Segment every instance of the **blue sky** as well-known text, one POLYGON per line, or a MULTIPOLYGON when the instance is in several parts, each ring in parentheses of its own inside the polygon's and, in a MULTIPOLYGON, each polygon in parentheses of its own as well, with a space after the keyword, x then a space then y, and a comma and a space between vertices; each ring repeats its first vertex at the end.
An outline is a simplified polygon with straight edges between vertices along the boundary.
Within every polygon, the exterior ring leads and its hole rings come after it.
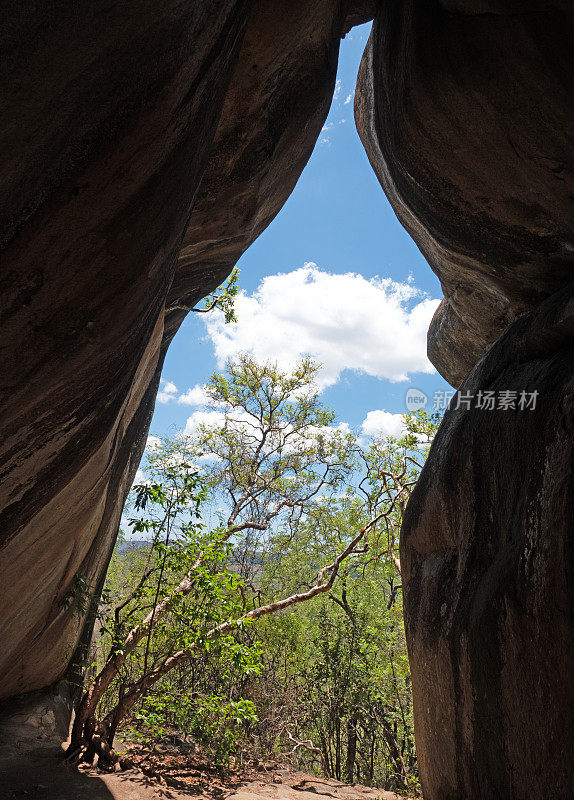
POLYGON ((439 283, 418 249, 397 220, 369 164, 353 123, 353 98, 358 67, 371 25, 356 27, 342 42, 336 90, 329 117, 306 169, 282 211, 239 261, 242 296, 237 303, 238 325, 224 326, 219 316, 190 314, 171 345, 165 363, 162 383, 150 432, 163 437, 184 429, 189 418, 198 411, 201 385, 238 349, 250 350, 259 358, 270 356, 286 366, 305 351, 327 365, 321 376, 322 400, 336 411, 339 419, 368 434, 379 430, 395 433, 408 387, 416 387, 432 398, 434 392, 451 389, 426 360, 426 328, 441 295, 439 283))

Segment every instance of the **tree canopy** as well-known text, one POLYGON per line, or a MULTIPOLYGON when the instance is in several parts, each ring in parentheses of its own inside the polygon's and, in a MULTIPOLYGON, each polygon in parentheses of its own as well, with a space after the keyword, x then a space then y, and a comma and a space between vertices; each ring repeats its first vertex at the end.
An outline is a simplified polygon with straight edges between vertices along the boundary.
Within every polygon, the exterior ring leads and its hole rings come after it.
MULTIPOLYGON (((69 756, 115 764, 127 762, 113 748, 118 727, 128 736, 160 737, 168 727, 185 730, 213 748, 220 764, 240 749, 248 732, 261 752, 275 753, 337 778, 405 789, 416 782, 409 671, 403 632, 398 534, 404 508, 436 429, 437 420, 424 412, 405 415, 403 437, 365 440, 337 421, 333 412, 322 404, 315 382, 318 365, 306 358, 289 372, 244 355, 210 380, 205 390, 211 407, 191 433, 162 441, 147 454, 146 480, 132 489, 128 528, 136 546, 123 539, 113 559, 99 610, 98 634, 82 698, 77 708, 69 756)), ((70 597, 70 610, 82 600, 70 597)))

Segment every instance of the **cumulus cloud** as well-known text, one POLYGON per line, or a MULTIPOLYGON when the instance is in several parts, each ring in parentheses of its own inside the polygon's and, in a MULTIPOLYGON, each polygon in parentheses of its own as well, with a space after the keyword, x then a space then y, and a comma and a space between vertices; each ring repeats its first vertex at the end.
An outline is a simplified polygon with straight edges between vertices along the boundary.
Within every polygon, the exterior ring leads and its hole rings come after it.
POLYGON ((317 380, 321 389, 336 383, 343 371, 349 369, 395 382, 407 380, 409 373, 420 372, 431 373, 435 370, 426 357, 426 331, 439 300, 428 298, 413 285, 375 278, 369 280, 355 273, 333 274, 321 270, 313 263, 307 263, 302 268, 264 278, 252 296, 242 291, 236 299, 238 322, 225 325, 223 313, 214 310, 205 321, 208 334, 214 345, 217 362, 220 368, 241 351, 247 351, 260 361, 269 360, 276 361, 280 367, 290 369, 303 355, 309 355, 324 365, 317 380))
POLYGON ((197 384, 192 388, 188 389, 186 393, 180 394, 177 401, 178 403, 193 406, 206 406, 213 405, 213 402, 207 394, 205 386, 197 384))
POLYGON ((177 388, 175 384, 171 381, 161 380, 160 390, 157 395, 157 401, 164 404, 176 399, 177 393, 177 388))
POLYGON ((222 427, 225 421, 225 415, 223 412, 215 410, 197 410, 188 418, 183 433, 187 436, 193 436, 197 431, 200 425, 217 426, 222 427))
POLYGON ((352 101, 353 97, 353 93, 350 93, 346 98, 343 104, 346 105, 348 104, 352 101))
POLYGON ((132 486, 141 485, 149 485, 150 481, 148 477, 144 471, 139 467, 134 478, 132 486))
POLYGON ((160 448, 161 444, 161 439, 157 436, 149 434, 147 438, 145 450, 152 452, 160 448))
POLYGON ((405 431, 401 413, 392 413, 382 409, 377 409, 368 412, 361 426, 362 435, 386 438, 390 436, 397 438, 401 436, 405 431))

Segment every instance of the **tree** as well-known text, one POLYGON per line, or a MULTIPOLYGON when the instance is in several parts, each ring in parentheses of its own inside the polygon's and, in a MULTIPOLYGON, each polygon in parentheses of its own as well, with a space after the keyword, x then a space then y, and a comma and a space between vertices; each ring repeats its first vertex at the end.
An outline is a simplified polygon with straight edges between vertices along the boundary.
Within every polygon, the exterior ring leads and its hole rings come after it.
POLYGON ((237 322, 235 310, 235 299, 239 291, 239 267, 234 267, 224 283, 204 298, 203 305, 199 307, 180 304, 172 306, 165 310, 169 311, 179 310, 188 312, 203 313, 207 313, 217 308, 223 312, 226 323, 237 322))
POLYGON ((356 442, 357 471, 346 491, 317 506, 294 530, 283 528, 273 534, 263 566, 262 591, 267 597, 306 586, 319 559, 338 549, 366 519, 379 520, 369 529, 362 553, 341 565, 337 585, 315 602, 257 629, 263 641, 263 670, 250 696, 256 703, 267 748, 288 740, 288 754, 307 769, 319 765, 328 775, 350 782, 356 780, 400 792, 417 784, 409 668, 404 634, 398 538, 402 513, 436 430, 438 419, 423 412, 405 415, 405 434, 399 438, 377 438, 369 444, 356 442), (276 707, 279 691, 283 699, 280 712, 276 707))
POLYGON ((253 552, 252 536, 271 532, 273 525, 296 531, 304 520, 319 512, 328 497, 336 493, 352 473, 355 462, 354 436, 334 426, 334 414, 321 405, 313 381, 318 367, 307 358, 288 374, 272 364, 260 365, 246 355, 228 366, 226 375, 214 375, 207 388, 210 399, 219 410, 217 424, 200 426, 192 440, 175 439, 152 455, 149 466, 155 480, 136 488, 135 508, 143 514, 132 520, 132 530, 151 534, 157 563, 147 565, 135 590, 113 609, 110 652, 84 693, 76 710, 69 755, 90 760, 97 752, 102 762, 121 763, 112 743, 118 726, 161 680, 215 642, 233 648, 232 634, 255 620, 299 604, 330 591, 345 560, 366 551, 362 541, 389 511, 382 508, 375 516, 365 517, 349 535, 339 538, 339 548, 331 548, 328 562, 318 562, 315 579, 301 590, 263 604, 255 587, 219 566, 230 556, 230 546, 253 552), (209 493, 229 499, 229 513, 214 529, 206 529, 201 510, 209 493), (118 684, 118 698, 105 715, 99 712, 112 684, 118 684), (194 459, 207 459, 203 478, 199 477, 194 459), (160 633, 164 637, 151 660, 152 640, 160 633))

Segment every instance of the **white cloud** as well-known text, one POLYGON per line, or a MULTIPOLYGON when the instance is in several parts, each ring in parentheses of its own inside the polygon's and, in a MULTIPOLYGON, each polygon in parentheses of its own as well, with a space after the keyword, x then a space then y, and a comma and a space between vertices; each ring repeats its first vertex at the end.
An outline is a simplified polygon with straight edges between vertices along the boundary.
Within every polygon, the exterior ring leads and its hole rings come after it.
POLYGON ((320 133, 319 144, 330 144, 330 134, 334 129, 335 127, 346 123, 346 119, 343 119, 327 121, 322 128, 320 133))
POLYGON ((137 471, 132 485, 136 485, 149 484, 150 482, 147 476, 143 470, 140 467, 137 471))
POLYGON ((162 380, 161 382, 163 386, 160 390, 157 395, 157 401, 164 404, 176 399, 177 391, 178 391, 176 386, 173 382, 169 381, 162 380))
POLYGON ((252 354, 260 361, 274 360, 283 368, 290 368, 305 354, 324 364, 319 376, 320 389, 336 383, 344 369, 356 370, 380 378, 386 378, 394 382, 407 380, 409 372, 433 373, 434 369, 426 357, 426 331, 439 300, 426 297, 412 285, 376 278, 369 280, 355 273, 333 274, 321 270, 313 263, 306 263, 304 267, 264 278, 251 296, 241 291, 236 300, 237 322, 225 325, 223 313, 214 310, 205 321, 208 334, 213 343, 219 368, 243 350, 252 354))
POLYGON ((326 122, 320 132, 319 144, 330 144, 330 138, 329 133, 334 127, 334 122, 326 122))
MULTIPOLYGON (((218 410, 196 410, 188 418, 183 432, 183 436, 188 436, 193 438, 197 433, 200 426, 204 425, 215 428, 224 426, 226 419, 225 412, 218 410)), ((250 419, 248 415, 237 410, 233 416, 233 421, 228 420, 229 425, 241 428, 246 428, 248 423, 243 422, 242 417, 249 421, 250 419)), ((219 457, 212 453, 208 452, 199 455, 195 455, 195 462, 209 462, 220 461, 219 457)), ((253 428, 249 427, 249 432, 254 433, 253 428)))
POLYGON ((353 97, 353 93, 350 93, 346 98, 343 104, 346 105, 350 103, 352 101, 353 97))
POLYGON ((213 402, 207 393, 205 386, 197 384, 192 388, 188 389, 186 393, 180 394, 177 401, 178 403, 193 406, 208 406, 213 405, 213 402))
POLYGON ((382 409, 377 409, 368 412, 361 426, 361 430, 364 435, 386 438, 390 436, 397 438, 401 436, 405 431, 401 413, 392 413, 382 409))
POLYGON ((226 414, 224 410, 213 408, 211 409, 200 409, 193 412, 187 420, 183 433, 184 436, 190 436, 194 435, 200 425, 206 425, 210 427, 223 427, 225 423, 232 429, 236 429, 248 431, 253 436, 258 436, 258 428, 250 414, 239 408, 234 410, 232 414, 226 414))
POLYGON ((341 90, 342 86, 342 82, 340 78, 337 78, 335 86, 333 96, 333 100, 336 101, 339 97, 341 90))
POLYGON ((183 434, 187 436, 191 436, 195 434, 200 425, 219 426, 219 427, 223 426, 225 420, 225 416, 223 412, 215 410, 199 410, 194 412, 187 420, 183 434))
MULTIPOLYGON (((232 430, 245 433, 251 440, 252 445, 256 442, 261 440, 261 432, 248 413, 237 408, 232 415, 227 415, 223 410, 197 410, 188 418, 182 436, 194 437, 201 425, 205 425, 213 428, 221 428, 226 424, 232 430)), ((291 435, 282 445, 284 453, 291 453, 302 446, 312 438, 321 436, 325 442, 329 442, 334 434, 340 433, 344 436, 352 432, 350 426, 347 422, 340 422, 335 426, 308 426, 303 434, 295 433, 291 427, 291 435)), ((199 456, 195 457, 197 462, 210 462, 222 460, 212 452, 206 452, 199 456)), ((279 439, 272 434, 266 437, 267 446, 274 448, 279 444, 279 439)))
POLYGON ((161 445, 161 439, 154 435, 148 435, 145 449, 148 451, 153 451, 159 449, 161 445))

